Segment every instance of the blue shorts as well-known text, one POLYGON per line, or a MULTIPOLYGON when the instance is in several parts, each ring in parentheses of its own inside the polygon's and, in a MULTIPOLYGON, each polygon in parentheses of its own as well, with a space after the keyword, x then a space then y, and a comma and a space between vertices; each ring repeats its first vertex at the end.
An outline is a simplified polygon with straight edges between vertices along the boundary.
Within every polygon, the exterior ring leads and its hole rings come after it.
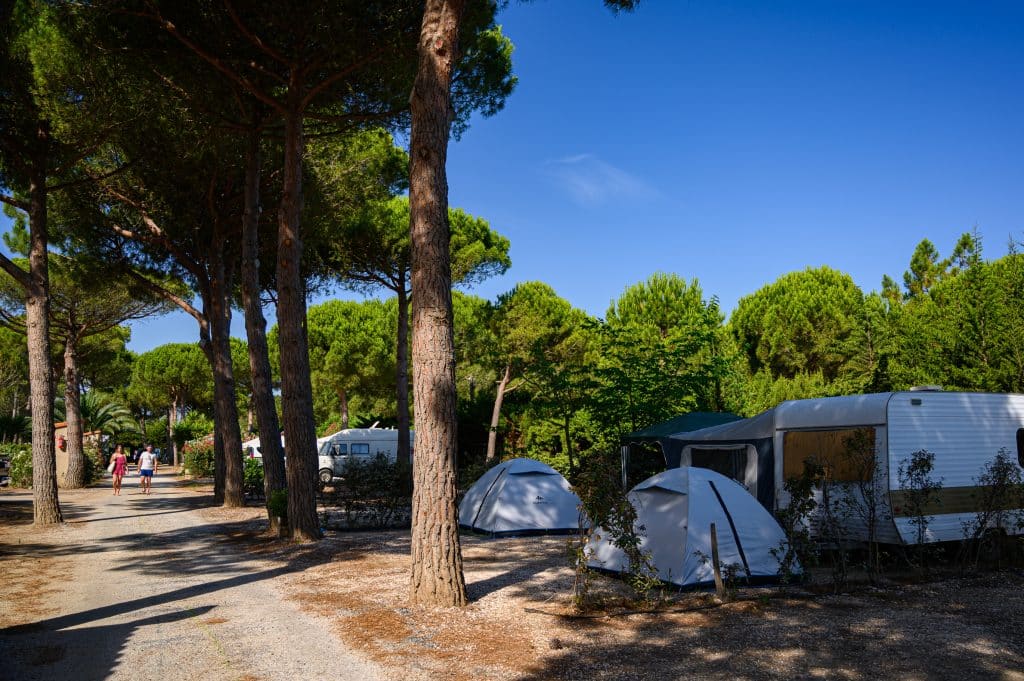
POLYGON ((150 469, 142 469, 139 471, 139 475, 143 477, 152 477, 154 472, 154 471, 150 469))

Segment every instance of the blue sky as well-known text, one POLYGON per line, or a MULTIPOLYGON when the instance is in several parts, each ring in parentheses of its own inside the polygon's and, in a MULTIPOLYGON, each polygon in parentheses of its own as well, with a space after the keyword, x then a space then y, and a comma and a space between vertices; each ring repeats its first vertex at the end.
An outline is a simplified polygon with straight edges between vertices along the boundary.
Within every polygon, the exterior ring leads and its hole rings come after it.
MULTIPOLYGON (((660 270, 699 280, 706 296, 717 296, 726 312, 741 298, 788 272, 822 264, 849 273, 865 291, 878 289, 883 273, 900 279, 917 242, 929 237, 946 256, 961 233, 979 228, 988 258, 1003 256, 1009 238, 1024 238, 1024 2, 796 1, 646 0, 635 13, 614 15, 597 0, 539 0, 511 4, 499 19, 515 46, 514 63, 520 83, 501 114, 477 121, 449 151, 450 203, 485 218, 511 240, 513 265, 507 274, 472 290, 491 299, 522 281, 544 280, 575 306, 599 317, 623 290, 660 270)), ((196 340, 196 327, 189 317, 176 316, 135 325, 130 348, 140 352, 165 342, 196 340)), ((236 334, 245 336, 239 315, 236 334)))

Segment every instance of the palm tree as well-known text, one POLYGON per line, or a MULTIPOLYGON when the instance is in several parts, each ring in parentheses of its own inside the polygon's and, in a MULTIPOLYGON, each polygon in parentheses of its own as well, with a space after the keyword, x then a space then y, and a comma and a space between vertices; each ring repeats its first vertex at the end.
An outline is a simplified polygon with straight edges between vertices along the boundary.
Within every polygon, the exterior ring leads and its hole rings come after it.
POLYGON ((25 415, 0 415, 0 442, 4 443, 11 442, 24 442, 29 440, 31 436, 31 418, 25 415))
MULTIPOLYGON (((141 431, 130 410, 111 396, 95 390, 82 395, 80 404, 84 432, 98 432, 112 437, 126 432, 137 433, 141 431)), ((55 417, 63 420, 65 412, 63 399, 58 399, 55 404, 55 417)))

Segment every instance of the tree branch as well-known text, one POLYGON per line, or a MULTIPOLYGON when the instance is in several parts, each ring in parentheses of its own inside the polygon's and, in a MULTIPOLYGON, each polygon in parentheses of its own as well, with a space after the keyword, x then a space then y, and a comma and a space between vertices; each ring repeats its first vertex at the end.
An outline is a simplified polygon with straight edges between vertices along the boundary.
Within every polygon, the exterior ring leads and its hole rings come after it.
POLYGON ((5 255, 0 252, 0 268, 8 274, 21 286, 27 291, 31 286, 32 282, 29 273, 24 271, 5 255))
POLYGON ((244 23, 235 10, 233 4, 230 0, 224 0, 224 4, 232 20, 236 27, 244 37, 261 51, 288 68, 292 68, 292 63, 282 54, 268 45, 258 36, 253 33, 244 23))
POLYGON ((27 212, 30 208, 29 203, 4 194, 0 194, 0 202, 11 206, 17 209, 27 212))
POLYGON ((176 294, 153 282, 141 274, 132 267, 128 267, 127 272, 131 278, 155 295, 159 296, 173 303, 190 315, 199 323, 201 329, 205 329, 208 323, 204 315, 190 303, 176 294))
POLYGON ((285 111, 283 106, 261 88, 244 76, 238 73, 226 64, 221 59, 210 53, 202 47, 182 34, 172 22, 165 19, 157 11, 153 16, 168 33, 225 76, 242 87, 253 96, 283 115, 285 111))

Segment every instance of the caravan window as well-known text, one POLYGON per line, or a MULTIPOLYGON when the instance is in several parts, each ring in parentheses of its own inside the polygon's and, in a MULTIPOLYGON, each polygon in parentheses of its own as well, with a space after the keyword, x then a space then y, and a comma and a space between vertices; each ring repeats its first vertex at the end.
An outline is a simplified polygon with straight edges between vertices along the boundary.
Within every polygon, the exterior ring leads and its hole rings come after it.
POLYGON ((876 464, 875 459, 875 429, 871 427, 815 431, 789 431, 784 433, 783 448, 784 478, 789 479, 798 477, 803 474, 804 462, 811 458, 824 466, 830 479, 836 482, 850 482, 867 481, 872 478, 876 464))
POLYGON ((370 452, 369 443, 352 443, 351 448, 351 452, 353 456, 368 456, 370 452))
POLYGON ((747 447, 724 449, 694 448, 690 450, 691 461, 689 465, 712 470, 741 483, 745 483, 748 456, 747 447))
POLYGON ((330 454, 333 456, 341 456, 347 454, 347 449, 348 445, 345 443, 333 443, 330 454))

